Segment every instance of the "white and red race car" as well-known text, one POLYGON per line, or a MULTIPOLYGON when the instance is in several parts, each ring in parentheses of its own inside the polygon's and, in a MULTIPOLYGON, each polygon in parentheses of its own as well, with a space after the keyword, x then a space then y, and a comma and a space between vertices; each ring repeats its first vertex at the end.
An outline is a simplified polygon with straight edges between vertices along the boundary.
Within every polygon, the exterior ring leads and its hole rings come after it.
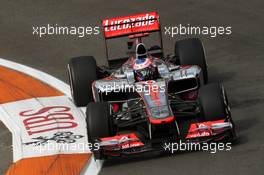
POLYGON ((104 34, 106 46, 106 53, 109 66, 97 67, 94 57, 90 56, 85 56, 72 58, 68 67, 72 94, 75 104, 80 107, 87 106, 87 126, 89 141, 100 145, 100 150, 93 150, 96 159, 103 159, 109 156, 119 156, 156 150, 163 150, 164 143, 175 142, 193 142, 198 143, 220 141, 232 141, 236 136, 234 124, 232 120, 227 98, 224 88, 222 84, 208 84, 207 68, 203 46, 201 41, 196 38, 182 40, 175 42, 175 55, 164 57, 160 24, 160 19, 157 12, 145 13, 102 20, 104 34), (119 37, 128 37, 128 55, 121 59, 110 59, 108 52, 108 41, 119 37), (145 37, 158 33, 160 45, 156 45, 146 48, 143 41, 145 37))

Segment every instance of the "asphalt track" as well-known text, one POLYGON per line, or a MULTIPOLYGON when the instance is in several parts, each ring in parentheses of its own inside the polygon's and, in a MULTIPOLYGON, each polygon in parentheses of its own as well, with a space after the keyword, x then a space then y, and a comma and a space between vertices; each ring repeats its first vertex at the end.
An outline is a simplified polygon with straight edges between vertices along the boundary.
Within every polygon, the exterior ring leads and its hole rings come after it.
MULTIPOLYGON (((209 78, 211 82, 222 81, 226 87, 230 100, 234 120, 237 125, 239 135, 239 139, 230 152, 218 152, 214 154, 203 152, 184 153, 168 156, 150 155, 126 159, 111 160, 106 162, 100 174, 124 174, 128 175, 143 174, 227 174, 263 174, 264 158, 264 136, 263 132, 264 124, 263 110, 264 100, 264 56, 263 52, 264 46, 263 23, 264 19, 263 0, 239 1, 231 0, 227 2, 213 0, 207 1, 197 0, 143 1, 127 0, 109 1, 97 0, 55 1, 50 0, 42 1, 26 0, 28 1, 0 0, 0 57, 12 60, 41 70, 51 74, 67 82, 66 65, 71 57, 82 55, 94 55, 100 65, 105 62, 103 39, 101 35, 79 38, 75 36, 50 36, 40 38, 32 34, 32 26, 51 24, 86 26, 100 25, 99 18, 116 16, 156 10, 160 13, 163 26, 175 26, 180 23, 185 24, 214 26, 215 25, 227 25, 232 26, 232 34, 228 36, 222 36, 214 38, 200 35, 195 37, 200 37, 204 43, 206 50, 209 69, 209 78)), ((4 174, 12 160, 11 135, 1 123, 0 132, 0 173, 4 174)), ((167 53, 172 52, 175 40, 192 36, 186 35, 172 38, 164 35, 164 44, 167 53)))

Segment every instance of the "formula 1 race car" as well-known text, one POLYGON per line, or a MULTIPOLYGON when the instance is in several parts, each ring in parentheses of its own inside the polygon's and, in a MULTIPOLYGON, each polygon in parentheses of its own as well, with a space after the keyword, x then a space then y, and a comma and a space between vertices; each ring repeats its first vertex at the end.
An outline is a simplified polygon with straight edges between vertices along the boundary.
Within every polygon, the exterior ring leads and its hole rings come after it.
POLYGON ((163 150, 164 143, 184 141, 199 143, 206 142, 232 141, 236 136, 234 124, 231 115, 226 93, 222 84, 208 84, 208 76, 205 55, 202 43, 199 39, 195 38, 181 40, 176 42, 174 55, 164 56, 159 15, 155 12, 153 12, 102 20, 103 29, 106 45, 106 53, 108 62, 108 66, 97 66, 95 59, 91 56, 85 56, 72 58, 68 66, 70 80, 70 84, 74 103, 79 107, 87 106, 86 114, 87 118, 88 142, 100 144, 100 149, 92 150, 96 159, 104 159, 110 156, 120 156, 157 150, 163 150), (128 36, 127 49, 128 56, 114 60, 109 58, 107 41, 110 39, 118 38, 128 36), (147 48, 143 42, 143 39, 152 34, 159 34, 159 44, 147 48))

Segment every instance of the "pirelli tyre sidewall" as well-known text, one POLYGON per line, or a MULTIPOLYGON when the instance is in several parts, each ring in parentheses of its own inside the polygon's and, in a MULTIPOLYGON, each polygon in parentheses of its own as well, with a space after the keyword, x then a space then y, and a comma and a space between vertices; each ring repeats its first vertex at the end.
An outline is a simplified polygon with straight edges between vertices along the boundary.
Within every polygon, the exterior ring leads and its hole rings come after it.
MULTIPOLYGON (((93 144, 96 143, 96 139, 100 138, 109 137, 111 132, 110 119, 110 111, 109 104, 106 102, 92 102, 88 104, 86 112, 87 131, 88 137, 88 141, 93 144)), ((96 159, 105 159, 106 157, 102 154, 102 150, 100 149, 98 150, 92 150, 96 159)))
POLYGON ((89 102, 93 101, 92 86, 93 81, 97 79, 97 68, 95 59, 91 56, 82 56, 80 57, 76 57, 71 59, 68 65, 68 69, 70 85, 72 94, 73 100, 76 106, 81 107, 86 106, 89 102))
POLYGON ((175 44, 175 56, 176 60, 175 62, 180 65, 186 66, 187 65, 195 65, 199 66, 202 70, 203 74, 203 80, 204 80, 203 84, 206 84, 208 81, 208 74, 206 61, 204 48, 202 43, 200 39, 196 38, 188 38, 190 39, 186 39, 178 41, 175 44))

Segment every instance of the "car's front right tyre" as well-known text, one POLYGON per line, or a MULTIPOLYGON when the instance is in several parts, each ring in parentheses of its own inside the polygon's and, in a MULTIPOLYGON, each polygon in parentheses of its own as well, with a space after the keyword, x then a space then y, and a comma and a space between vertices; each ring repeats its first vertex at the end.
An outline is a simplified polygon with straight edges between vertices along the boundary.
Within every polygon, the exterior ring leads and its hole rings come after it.
MULTIPOLYGON (((110 113, 109 104, 106 102, 92 102, 88 104, 86 112, 87 131, 88 137, 88 142, 94 145, 96 143, 96 139, 107 137, 109 137, 111 134, 111 126, 110 113)), ((105 158, 100 149, 97 150, 93 149, 92 148, 92 152, 93 152, 96 159, 103 159, 105 158)))
POLYGON ((97 66, 94 57, 90 56, 82 56, 80 57, 76 57, 71 59, 68 65, 68 71, 70 84, 72 95, 73 100, 76 106, 81 107, 87 106, 89 102, 93 101, 92 86, 93 81, 97 79, 97 66))

